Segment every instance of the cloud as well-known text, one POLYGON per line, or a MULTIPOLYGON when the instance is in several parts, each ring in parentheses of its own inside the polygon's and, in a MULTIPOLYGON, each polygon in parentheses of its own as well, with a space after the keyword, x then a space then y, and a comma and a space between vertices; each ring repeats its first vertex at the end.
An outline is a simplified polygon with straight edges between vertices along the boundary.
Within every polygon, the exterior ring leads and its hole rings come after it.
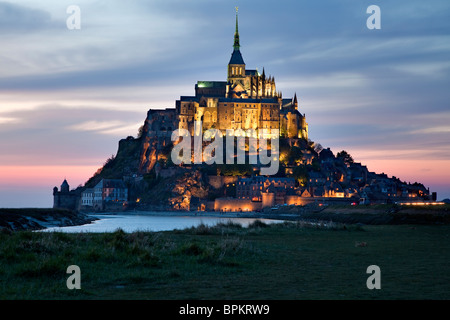
POLYGON ((345 87, 350 88, 357 88, 364 87, 368 85, 367 78, 363 74, 353 73, 347 73, 343 72, 341 73, 333 73, 316 76, 306 78, 299 77, 291 79, 286 78, 278 82, 277 85, 280 87, 297 87, 306 90, 311 88, 324 90, 332 88, 341 88, 345 87))
POLYGON ((0 117, 0 124, 16 123, 20 122, 20 120, 16 118, 10 118, 4 117, 0 117))
MULTIPOLYGON (((81 30, 71 31, 67 29, 65 21, 67 18, 66 7, 63 3, 53 4, 45 0, 38 3, 28 1, 27 6, 20 6, 2 2, 3 7, 13 9, 20 16, 15 24, 10 24, 8 19, 4 23, 8 26, 0 34, 0 40, 3 44, 0 62, 0 87, 7 89, 41 89, 47 86, 56 89, 60 87, 88 87, 92 86, 123 85, 133 80, 141 83, 149 78, 155 78, 157 74, 163 75, 174 71, 168 60, 176 56, 179 61, 188 52, 193 55, 193 46, 184 46, 182 42, 193 41, 195 32, 191 32, 199 27, 199 23, 183 15, 173 19, 167 19, 168 13, 145 10, 141 10, 137 4, 124 5, 117 1, 80 3, 81 11, 81 30), (16 36, 14 29, 33 28, 32 32, 22 32, 16 36), (36 5, 46 9, 33 9, 36 5), (189 49, 179 50, 179 45, 189 49), (27 22, 33 20, 35 25, 27 22), (49 14, 51 10, 54 18, 49 14)), ((183 69, 178 65, 178 72, 183 69)))
POLYGON ((411 134, 427 134, 450 133, 450 126, 439 126, 437 127, 431 127, 420 129, 421 130, 412 131, 411 134))
POLYGON ((436 61, 434 62, 430 62, 422 63, 424 62, 414 63, 399 64, 393 67, 400 71, 413 75, 429 77, 438 77, 440 78, 448 74, 450 67, 450 61, 436 61))
POLYGON ((18 119, 18 123, 7 122, 0 125, 0 150, 4 150, 0 155, 0 165, 90 165, 101 164, 109 156, 116 153, 119 140, 128 136, 136 136, 139 126, 144 123, 146 112, 107 110, 100 108, 69 108, 62 105, 48 105, 46 106, 38 106, 34 109, 28 110, 11 111, 2 113, 2 117, 18 119))
POLYGON ((114 128, 123 125, 124 122, 116 120, 112 121, 101 121, 91 120, 85 122, 73 125, 72 124, 69 128, 70 130, 81 131, 96 131, 100 132, 104 130, 114 128))
POLYGON ((125 121, 114 120, 110 121, 102 121, 90 120, 81 123, 69 126, 68 129, 76 131, 85 131, 109 135, 116 137, 118 136, 131 135, 130 132, 134 133, 139 126, 142 125, 143 121, 136 123, 130 124, 125 121))
POLYGON ((34 32, 54 26, 55 24, 49 12, 41 9, 33 9, 20 5, 7 2, 0 2, 0 34, 20 32, 20 33, 27 32, 34 32))

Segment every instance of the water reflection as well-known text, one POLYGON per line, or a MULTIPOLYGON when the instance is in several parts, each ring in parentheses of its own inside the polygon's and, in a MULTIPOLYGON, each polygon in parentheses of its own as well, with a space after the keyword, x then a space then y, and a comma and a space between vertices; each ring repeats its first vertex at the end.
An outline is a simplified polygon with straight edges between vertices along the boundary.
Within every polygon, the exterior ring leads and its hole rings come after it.
POLYGON ((115 231, 119 228, 126 232, 145 231, 166 231, 189 228, 201 224, 212 226, 220 223, 226 223, 230 221, 241 224, 244 228, 256 220, 260 220, 266 224, 284 222, 280 220, 248 218, 203 217, 191 216, 157 216, 135 215, 91 215, 99 219, 90 224, 78 226, 60 227, 52 227, 41 231, 49 232, 54 231, 71 233, 84 232, 102 233, 115 231))

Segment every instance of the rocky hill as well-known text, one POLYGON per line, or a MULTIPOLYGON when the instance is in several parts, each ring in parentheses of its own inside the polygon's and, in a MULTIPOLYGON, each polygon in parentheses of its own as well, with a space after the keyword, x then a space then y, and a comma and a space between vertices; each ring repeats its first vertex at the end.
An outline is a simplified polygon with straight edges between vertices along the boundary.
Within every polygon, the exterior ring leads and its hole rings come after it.
MULTIPOLYGON (((136 138, 130 136, 119 141, 117 154, 108 159, 100 169, 85 184, 85 188, 92 188, 102 179, 123 179, 129 190, 129 202, 130 208, 137 206, 150 209, 172 210, 187 210, 190 204, 197 199, 212 201, 216 198, 225 196, 236 197, 236 190, 228 186, 213 187, 208 176, 248 176, 258 174, 258 165, 201 165, 175 166, 171 159, 172 144, 170 131, 152 131, 151 109, 141 129, 141 134, 136 138)), ((339 197, 352 198, 355 202, 374 203, 386 203, 402 200, 427 200, 431 198, 430 191, 421 183, 406 183, 397 178, 371 172, 363 164, 355 162, 351 155, 343 150, 335 155, 329 148, 324 148, 310 140, 279 138, 280 167, 276 177, 293 177, 296 182, 295 193, 303 197, 334 198, 339 197)))
POLYGON ((125 139, 119 140, 118 150, 116 155, 112 155, 96 173, 86 182, 85 187, 90 188, 94 187, 101 179, 129 179, 135 177, 143 177, 152 172, 157 162, 166 166, 166 162, 170 158, 171 144, 171 132, 165 132, 164 136, 157 132, 151 130, 150 109, 149 114, 145 120, 138 137, 129 136, 125 139))

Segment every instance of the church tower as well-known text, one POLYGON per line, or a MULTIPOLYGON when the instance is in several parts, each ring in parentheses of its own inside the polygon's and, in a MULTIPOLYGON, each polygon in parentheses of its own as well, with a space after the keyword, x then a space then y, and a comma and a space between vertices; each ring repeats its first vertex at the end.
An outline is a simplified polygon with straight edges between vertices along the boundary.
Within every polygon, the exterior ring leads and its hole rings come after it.
POLYGON ((234 91, 237 86, 245 87, 244 83, 246 75, 245 68, 245 63, 243 59, 242 55, 240 51, 240 45, 238 25, 238 8, 236 8, 236 28, 234 36, 234 43, 233 47, 234 49, 230 60, 228 66, 228 82, 230 89, 234 91))

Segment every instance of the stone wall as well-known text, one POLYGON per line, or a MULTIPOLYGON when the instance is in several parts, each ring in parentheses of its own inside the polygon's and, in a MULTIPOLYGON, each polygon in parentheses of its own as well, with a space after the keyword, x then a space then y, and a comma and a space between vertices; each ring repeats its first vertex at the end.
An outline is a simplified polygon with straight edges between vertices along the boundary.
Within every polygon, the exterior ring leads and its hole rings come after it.
POLYGON ((69 193, 67 193, 57 192, 54 196, 54 203, 53 208, 75 210, 77 210, 79 206, 80 199, 80 194, 76 193, 73 191, 69 193))
POLYGON ((261 211, 261 202, 254 202, 250 200, 231 198, 216 198, 214 205, 214 211, 223 212, 240 212, 261 211))
POLYGON ((262 208, 271 207, 275 204, 275 194, 273 193, 268 193, 264 192, 263 194, 262 192, 262 208))

